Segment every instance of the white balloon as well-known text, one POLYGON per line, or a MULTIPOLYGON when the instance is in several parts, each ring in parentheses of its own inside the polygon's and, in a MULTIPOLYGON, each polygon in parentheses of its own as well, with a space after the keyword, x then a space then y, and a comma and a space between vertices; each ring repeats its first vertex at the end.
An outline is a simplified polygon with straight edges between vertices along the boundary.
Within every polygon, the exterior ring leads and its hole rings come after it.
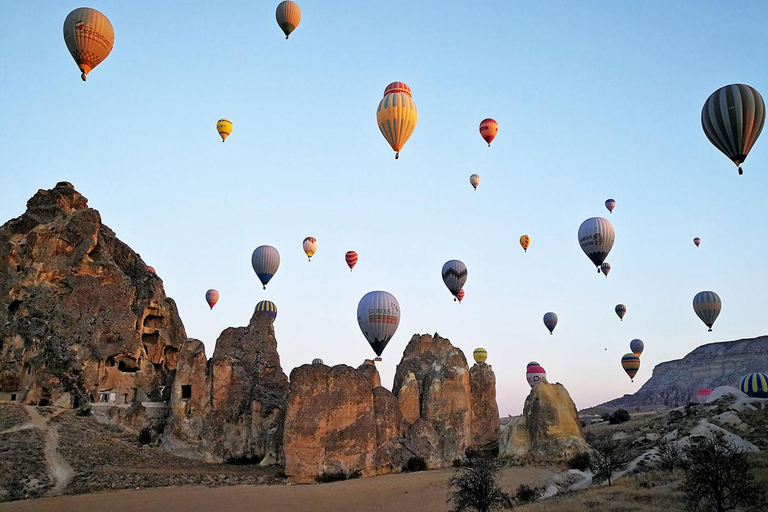
POLYGON ((581 248, 584 252, 598 269, 605 260, 613 246, 615 238, 615 234, 613 226, 607 219, 600 217, 596 217, 585 220, 581 225, 578 232, 578 237, 581 248))
POLYGON ((398 301, 393 295, 385 291, 373 291, 368 293, 360 300, 357 310, 357 319, 361 330, 377 356, 381 356, 384 349, 395 333, 399 325, 401 313, 398 301))

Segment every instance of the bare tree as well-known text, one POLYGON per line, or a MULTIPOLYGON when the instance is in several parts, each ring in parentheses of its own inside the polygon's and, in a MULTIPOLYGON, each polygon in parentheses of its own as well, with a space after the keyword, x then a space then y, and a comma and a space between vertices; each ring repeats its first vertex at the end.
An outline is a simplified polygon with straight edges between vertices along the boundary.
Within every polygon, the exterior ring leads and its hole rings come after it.
POLYGON ((685 481, 682 486, 684 501, 687 510, 700 512, 708 510, 720 512, 738 509, 753 511, 764 511, 768 502, 762 485, 757 481, 751 469, 747 453, 741 448, 730 443, 721 432, 711 432, 705 436, 694 438, 685 451, 687 462, 685 481))
POLYGON ((625 448, 619 440, 614 439, 611 432, 602 432, 598 433, 587 433, 586 440, 592 450, 592 468, 597 476, 602 476, 606 478, 610 487, 612 484, 612 477, 615 472, 626 463, 626 457, 625 448))
POLYGON ((684 461, 684 454, 683 450, 678 443, 663 439, 656 445, 660 468, 673 472, 676 467, 681 467, 684 461))
POLYGON ((500 472, 504 466, 502 461, 489 456, 478 456, 470 459, 468 465, 458 468, 454 474, 449 480, 449 485, 453 490, 449 493, 448 500, 453 502, 455 512, 471 510, 479 512, 489 512, 493 510, 499 510, 513 508, 513 499, 509 494, 503 491, 497 481, 500 472))

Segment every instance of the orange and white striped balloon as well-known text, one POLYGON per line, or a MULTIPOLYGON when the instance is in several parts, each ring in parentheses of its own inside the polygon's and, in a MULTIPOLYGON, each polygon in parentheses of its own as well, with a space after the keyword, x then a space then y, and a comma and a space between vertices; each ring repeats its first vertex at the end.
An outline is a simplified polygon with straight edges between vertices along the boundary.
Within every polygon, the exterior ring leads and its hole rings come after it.
POLYGON ((88 73, 99 64, 106 59, 112 50, 114 43, 114 31, 111 23, 105 15, 96 9, 82 7, 74 10, 64 19, 63 34, 66 45, 81 72, 81 77, 84 82, 88 73))
POLYGON ((356 264, 358 260, 358 254, 354 251, 348 251, 345 255, 345 260, 350 269, 350 273, 356 264))

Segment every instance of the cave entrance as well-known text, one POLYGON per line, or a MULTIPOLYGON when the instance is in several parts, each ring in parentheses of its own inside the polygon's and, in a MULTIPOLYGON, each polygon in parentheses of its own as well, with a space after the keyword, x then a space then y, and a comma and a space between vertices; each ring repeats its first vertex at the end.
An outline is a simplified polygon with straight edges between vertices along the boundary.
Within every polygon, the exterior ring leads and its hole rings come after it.
POLYGON ((182 398, 183 400, 187 400, 191 398, 192 393, 191 389, 191 385, 182 385, 182 398))

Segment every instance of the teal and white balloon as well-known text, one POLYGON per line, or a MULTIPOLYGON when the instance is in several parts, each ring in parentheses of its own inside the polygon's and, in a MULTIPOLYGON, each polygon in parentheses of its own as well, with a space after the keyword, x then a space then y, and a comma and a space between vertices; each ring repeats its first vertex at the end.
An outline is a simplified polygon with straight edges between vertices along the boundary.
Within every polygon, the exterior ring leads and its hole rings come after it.
POLYGON ((693 302, 693 308, 698 317, 705 323, 711 332, 714 323, 721 312, 722 304, 720 297, 714 291, 702 291, 695 295, 693 302))
POLYGON ((600 267, 607 257, 614 244, 615 234, 613 226, 607 219, 600 217, 596 217, 585 220, 581 225, 578 232, 578 239, 581 247, 584 252, 597 268, 598 274, 600 271, 600 267))
POLYGON ((252 255, 252 266, 262 284, 265 290, 267 284, 278 270, 280 263, 280 256, 278 251, 274 247, 267 245, 256 247, 252 255))
POLYGON ((401 313, 399 303, 393 295, 385 291, 373 291, 368 293, 360 300, 357 310, 357 317, 360 328, 371 347, 377 355, 377 360, 381 360, 380 357, 384 349, 394 335, 399 325, 401 313))
POLYGON ((458 260, 450 260, 444 264, 441 272, 442 278, 446 286, 453 295, 455 301, 459 291, 463 288, 468 276, 467 268, 464 263, 458 260))

